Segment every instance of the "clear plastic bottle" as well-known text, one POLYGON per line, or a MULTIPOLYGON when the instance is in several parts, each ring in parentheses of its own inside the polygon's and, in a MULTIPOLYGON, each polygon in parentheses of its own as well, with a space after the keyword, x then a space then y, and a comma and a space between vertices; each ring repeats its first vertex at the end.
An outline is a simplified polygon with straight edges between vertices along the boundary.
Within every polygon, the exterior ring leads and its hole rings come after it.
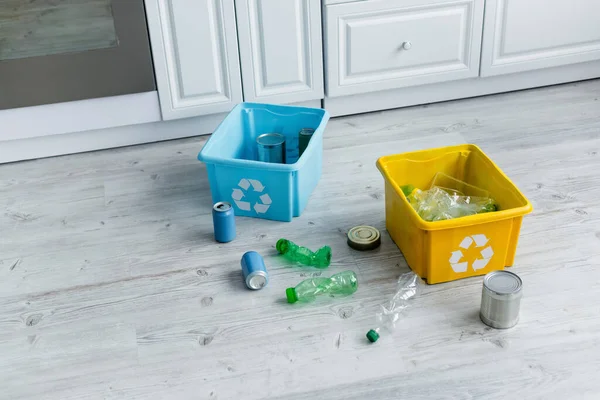
POLYGON ((397 283, 396 292, 388 301, 380 305, 380 310, 376 315, 376 328, 370 330, 366 335, 367 339, 371 342, 376 342, 379 338, 384 328, 390 332, 394 330, 397 322, 400 318, 402 314, 410 305, 410 300, 414 298, 420 291, 420 279, 413 271, 400 275, 397 283))
POLYGON ((305 247, 299 246, 291 241, 282 238, 278 240, 276 247, 278 252, 290 260, 295 261, 308 266, 313 266, 321 269, 326 268, 330 265, 332 253, 330 246, 324 246, 315 252, 305 247))
POLYGON ((433 187, 428 190, 424 190, 416 189, 410 185, 406 185, 401 188, 408 201, 423 220, 428 221, 440 221, 472 215, 480 213, 493 212, 497 210, 497 206, 492 198, 460 195, 438 187, 433 187))
POLYGON ((286 289, 286 296, 289 303, 294 303, 298 301, 303 302, 309 302, 314 300, 318 295, 329 295, 335 297, 353 294, 358 289, 358 282, 356 274, 352 271, 345 271, 334 275, 329 278, 325 277, 317 277, 304 280, 294 288, 290 288, 286 289))

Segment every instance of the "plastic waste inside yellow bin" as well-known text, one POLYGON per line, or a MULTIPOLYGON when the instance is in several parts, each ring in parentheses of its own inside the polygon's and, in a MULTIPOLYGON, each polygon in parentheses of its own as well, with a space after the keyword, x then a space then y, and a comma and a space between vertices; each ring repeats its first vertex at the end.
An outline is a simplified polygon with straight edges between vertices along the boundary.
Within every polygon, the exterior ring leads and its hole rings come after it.
POLYGON ((386 227, 390 235, 402 252, 411 269, 430 284, 450 281, 467 277, 481 275, 513 265, 523 216, 533 210, 529 201, 491 159, 478 146, 466 144, 455 146, 425 150, 381 157, 376 163, 385 180, 386 227), (438 171, 486 191, 496 202, 498 211, 433 222, 424 221, 409 203, 401 187, 409 184, 419 188, 430 188, 438 171))

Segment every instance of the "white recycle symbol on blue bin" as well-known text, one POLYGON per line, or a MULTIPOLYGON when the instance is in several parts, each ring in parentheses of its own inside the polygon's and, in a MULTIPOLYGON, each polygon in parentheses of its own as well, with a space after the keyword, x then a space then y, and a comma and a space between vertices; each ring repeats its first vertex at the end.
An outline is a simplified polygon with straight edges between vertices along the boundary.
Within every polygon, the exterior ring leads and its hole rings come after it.
MULTIPOLYGON (((489 240, 483 233, 470 236, 466 236, 459 245, 460 248, 467 250, 475 243, 476 248, 481 248, 480 253, 481 258, 476 259, 472 264, 473 271, 476 271, 485 268, 494 254, 491 245, 486 246, 489 240)), ((461 261, 464 255, 460 249, 459 250, 453 251, 449 260, 451 266, 454 272, 459 273, 468 271, 469 261, 461 261)))
POLYGON ((260 202, 258 200, 253 206, 249 201, 243 200, 246 196, 251 186, 254 193, 261 193, 264 191, 265 187, 260 181, 252 179, 246 179, 244 178, 240 180, 237 188, 233 188, 232 197, 236 205, 240 210, 249 211, 253 208, 257 214, 263 214, 267 212, 271 205, 272 201, 268 193, 265 193, 259 196, 260 202))

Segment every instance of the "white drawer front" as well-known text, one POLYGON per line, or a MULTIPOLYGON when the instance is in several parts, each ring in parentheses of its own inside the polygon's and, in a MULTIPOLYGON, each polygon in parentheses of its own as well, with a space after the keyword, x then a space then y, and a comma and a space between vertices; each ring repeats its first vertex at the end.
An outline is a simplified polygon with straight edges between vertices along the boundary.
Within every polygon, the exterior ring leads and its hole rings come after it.
POLYGON ((482 76, 491 76, 596 60, 600 60, 600 0, 487 0, 484 30, 484 40, 481 70, 482 76))
POLYGON ((326 6, 326 47, 327 95, 331 97, 419 85, 478 76, 483 16, 483 0, 441 1, 422 0, 404 1, 400 8, 398 0, 382 0, 371 2, 363 2, 326 6))

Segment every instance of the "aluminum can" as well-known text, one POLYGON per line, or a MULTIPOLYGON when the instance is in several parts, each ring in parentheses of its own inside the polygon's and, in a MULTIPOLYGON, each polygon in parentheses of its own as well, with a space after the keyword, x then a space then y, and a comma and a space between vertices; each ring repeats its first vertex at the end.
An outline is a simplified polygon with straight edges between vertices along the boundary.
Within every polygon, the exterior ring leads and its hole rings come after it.
POLYGON ((236 238, 236 231, 234 211, 231 204, 226 202, 219 202, 214 204, 212 212, 214 232, 214 237, 217 242, 225 243, 230 242, 236 238))
POLYGON ((268 275, 263 257, 258 253, 254 251, 249 251, 242 256, 241 263, 242 270, 246 286, 251 289, 256 290, 261 289, 268 284, 268 275))
POLYGON ((286 155, 285 136, 278 133, 266 133, 258 136, 257 140, 258 160, 261 161, 271 163, 286 163, 286 155))
POLYGON ((502 270, 488 273, 484 278, 483 283, 482 296, 480 312, 480 319, 488 326, 499 329, 511 328, 517 324, 519 319, 520 303, 522 296, 522 281, 520 277, 511 272, 502 270))

